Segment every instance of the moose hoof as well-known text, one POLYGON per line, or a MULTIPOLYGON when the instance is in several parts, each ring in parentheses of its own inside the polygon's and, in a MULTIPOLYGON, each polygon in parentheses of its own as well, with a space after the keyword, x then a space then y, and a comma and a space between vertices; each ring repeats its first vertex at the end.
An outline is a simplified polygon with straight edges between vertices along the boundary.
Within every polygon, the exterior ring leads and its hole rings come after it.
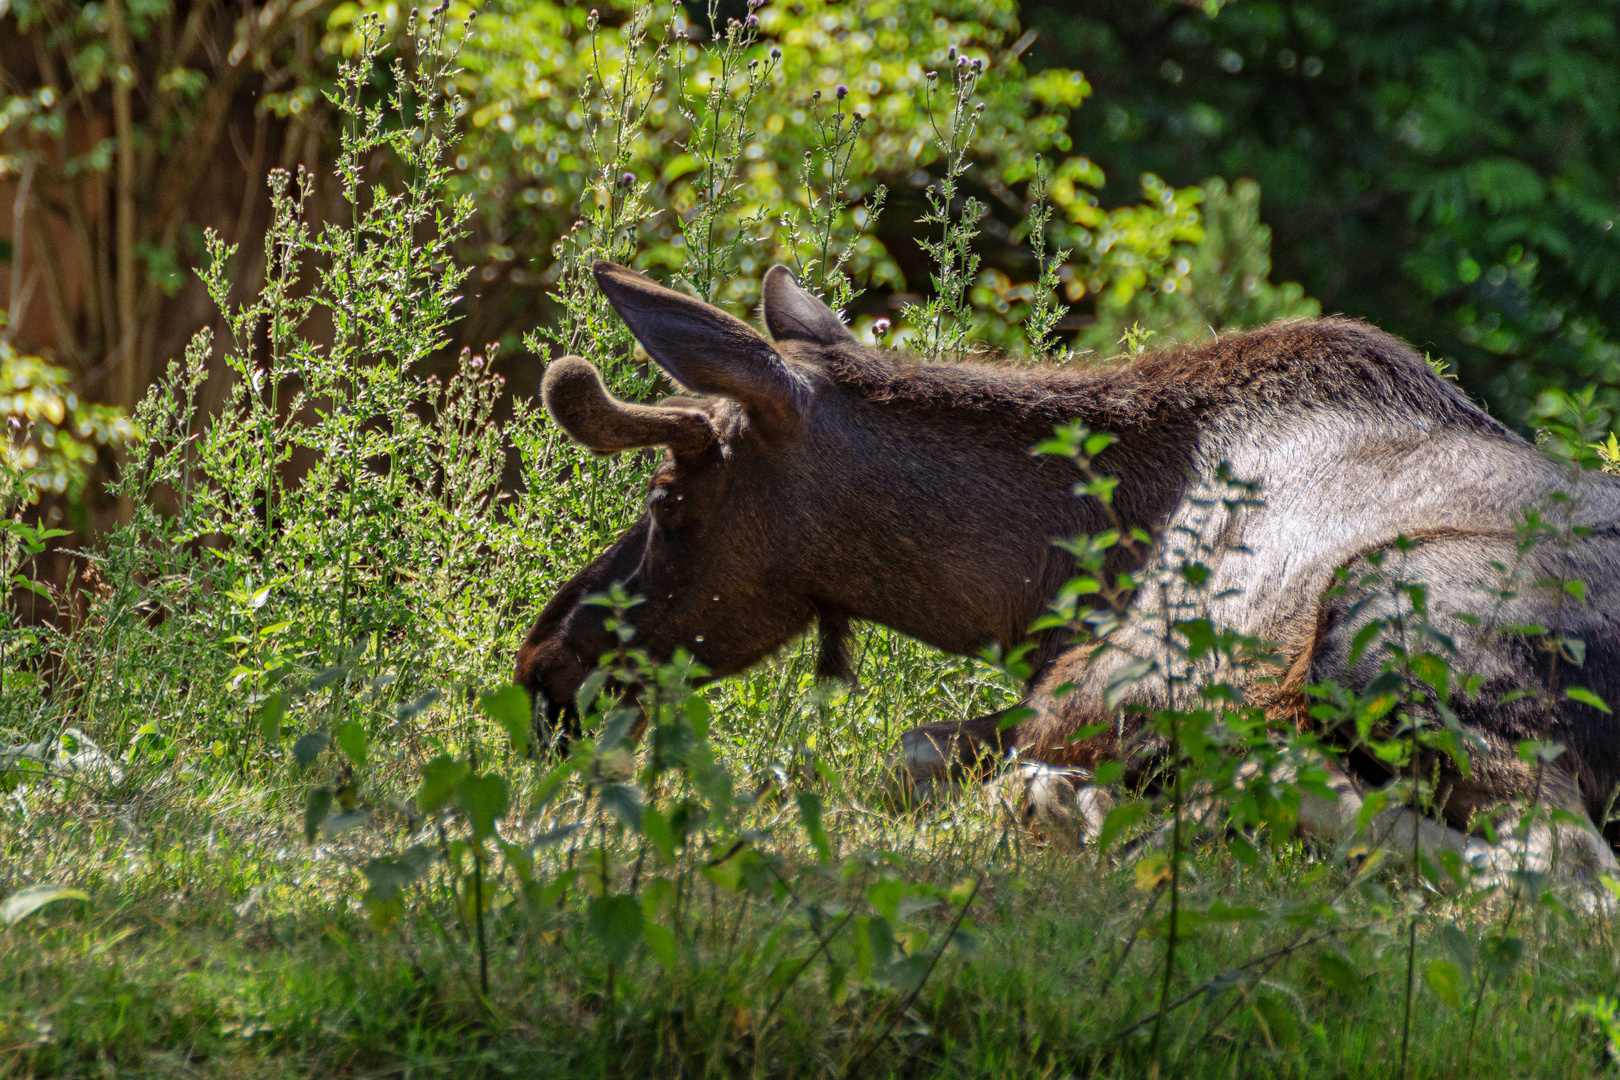
POLYGON ((1078 847, 1097 837, 1114 802, 1106 790, 1088 783, 1092 775, 1085 769, 1055 767, 1036 762, 1020 761, 1015 763, 986 787, 986 796, 992 808, 1007 814, 1015 823, 1037 837, 1061 847, 1078 847))

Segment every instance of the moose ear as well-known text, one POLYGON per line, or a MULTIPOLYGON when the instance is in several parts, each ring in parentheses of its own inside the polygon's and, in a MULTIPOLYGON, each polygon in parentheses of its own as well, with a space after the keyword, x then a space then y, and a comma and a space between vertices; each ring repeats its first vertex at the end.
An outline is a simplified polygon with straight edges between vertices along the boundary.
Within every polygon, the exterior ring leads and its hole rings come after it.
POLYGON ((763 314, 766 326, 775 341, 798 341, 829 346, 857 342, 857 338, 843 323, 835 312, 812 294, 800 287, 786 266, 776 265, 767 270, 762 283, 763 314))
POLYGON ((579 356, 565 356, 551 362, 544 372, 541 389, 544 404, 554 420, 575 439, 597 453, 612 453, 626 449, 667 444, 678 456, 699 452, 713 443, 716 437, 706 415, 698 409, 671 405, 645 406, 619 401, 608 392, 597 369, 579 356))
POLYGON ((683 386, 701 393, 731 398, 741 403, 768 439, 788 439, 799 431, 802 380, 789 369, 765 338, 740 320, 708 304, 662 286, 629 269, 600 259, 591 267, 600 290, 656 363, 683 386))

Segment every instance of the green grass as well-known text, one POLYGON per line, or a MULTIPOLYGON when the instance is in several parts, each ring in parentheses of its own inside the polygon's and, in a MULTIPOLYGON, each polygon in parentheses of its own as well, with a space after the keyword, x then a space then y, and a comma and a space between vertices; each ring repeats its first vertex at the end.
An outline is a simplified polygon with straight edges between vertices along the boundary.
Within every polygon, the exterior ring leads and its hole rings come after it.
MULTIPOLYGON (((746 823, 767 833, 791 889, 728 890, 690 873, 691 906, 673 968, 640 947, 612 975, 579 914, 586 884, 538 918, 500 900, 490 916, 490 996, 479 994, 475 934, 438 875, 416 887, 400 921, 379 930, 365 914, 358 865, 390 845, 398 820, 306 846, 299 823, 305 779, 268 761, 242 772, 203 739, 142 767, 111 789, 64 779, 21 786, 0 803, 0 896, 28 883, 57 882, 85 889, 89 903, 58 902, 0 932, 0 1076, 702 1076, 1131 1077, 1149 1074, 1152 1024, 1123 1030, 1154 1011, 1164 944, 1145 935, 1125 949, 1154 900, 1137 886, 1131 859, 1040 846, 1010 830, 970 792, 925 814, 896 815, 872 800, 878 753, 891 733, 876 709, 899 706, 893 723, 952 716, 996 683, 885 633, 866 654, 867 693, 814 699, 798 687, 807 658, 799 651, 713 694, 735 765, 771 757, 764 740, 831 747, 837 786, 821 785, 834 858, 823 865, 801 837, 791 799, 760 801, 746 823), (859 977, 848 958, 849 928, 833 946, 841 972, 813 952, 808 910, 827 928, 867 908, 868 889, 898 866, 911 887, 983 881, 961 930, 950 937, 951 905, 928 906, 898 924, 916 935, 918 962, 859 977), (917 969, 938 951, 940 961, 911 999, 917 969)), ((1355 882, 1341 865, 1290 842, 1248 869, 1214 842, 1194 854, 1185 905, 1261 908, 1264 918, 1211 925, 1181 945, 1171 997, 1211 987, 1166 1018, 1158 1054, 1172 1074, 1193 1077, 1391 1077, 1399 1062, 1407 957, 1399 878, 1377 873, 1355 882), (1249 981, 1241 965, 1305 941, 1249 981)), ((1620 952, 1609 920, 1563 911, 1551 898, 1517 914, 1524 959, 1486 980, 1473 1049, 1464 1055, 1476 982, 1464 982, 1456 1008, 1422 980, 1416 988, 1410 1073, 1414 1077, 1587 1077, 1607 1067, 1604 1035, 1576 1006, 1620 987, 1620 952)), ((1481 939, 1504 918, 1503 899, 1458 903, 1431 896, 1419 923, 1417 969, 1449 955, 1445 926, 1481 939)), ((566 799, 531 819, 506 823, 512 837, 578 808, 566 799)), ((615 848, 616 889, 635 864, 633 837, 615 848)), ((443 737, 430 712, 416 741, 443 737)))

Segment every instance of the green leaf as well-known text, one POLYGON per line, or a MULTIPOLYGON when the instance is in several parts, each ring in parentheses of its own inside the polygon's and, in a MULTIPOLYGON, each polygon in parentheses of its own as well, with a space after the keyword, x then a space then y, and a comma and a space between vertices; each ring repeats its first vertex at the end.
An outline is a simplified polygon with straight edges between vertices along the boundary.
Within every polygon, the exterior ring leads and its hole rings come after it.
POLYGON ((310 681, 309 686, 312 691, 318 691, 323 690, 336 683, 350 672, 346 666, 337 665, 324 669, 313 677, 310 681))
POLYGON ((307 769, 315 762, 328 745, 329 737, 325 731, 313 731, 302 736, 293 744, 292 751, 295 762, 300 769, 307 769))
POLYGON ((441 754, 430 761, 422 768, 422 781, 417 794, 418 805, 424 814, 433 814, 450 801, 460 780, 469 774, 471 768, 465 760, 452 759, 449 754, 441 754))
POLYGON ((362 766, 366 763, 368 738, 363 726, 356 721, 350 720, 339 726, 333 734, 334 741, 346 756, 354 763, 362 766))
POLYGON ((1351 995, 1359 995, 1363 989, 1361 980, 1351 962, 1337 952, 1325 951, 1318 954, 1316 960, 1317 970, 1323 982, 1338 992, 1351 995))
POLYGON ((496 821, 505 815, 509 806, 509 795, 506 781, 498 776, 487 774, 483 776, 464 775, 455 785, 456 802, 467 818, 476 837, 483 838, 494 834, 496 821))
POLYGON ((655 921, 644 921, 642 928, 642 937, 649 951, 657 962, 668 972, 674 973, 677 965, 677 952, 675 936, 671 929, 655 921))
POLYGON ((602 787, 599 794, 602 807, 632 831, 639 831, 643 825, 643 804, 640 791, 635 785, 625 784, 607 784, 602 787))
POLYGON ((284 691, 270 695, 261 703, 257 712, 257 725, 263 738, 274 746, 282 742, 281 725, 286 713, 288 702, 288 694, 284 691))
POLYGON ((638 942, 642 940, 644 931, 644 915, 641 905, 630 895, 607 895, 592 900, 587 907, 587 927, 591 935, 601 942, 608 961, 618 966, 628 959, 638 942))
POLYGON ((1455 1010, 1462 1007, 1462 973, 1456 964, 1448 960, 1436 960, 1429 963, 1423 971, 1423 979, 1439 998, 1455 1010))
POLYGON ((361 869, 368 882, 368 893, 381 901, 391 901, 401 889, 421 876, 432 863, 435 854, 424 845, 418 844, 407 849, 397 857, 382 857, 373 859, 364 864, 361 869))
POLYGON ((799 794, 797 800, 800 812, 801 822, 807 836, 815 848, 820 862, 825 863, 831 860, 831 849, 828 837, 822 821, 822 800, 816 793, 806 791, 799 794))
POLYGON ((1291 1049, 1299 1043, 1299 1030, 1297 1020, 1289 1002, 1281 995, 1270 993, 1261 993, 1255 997, 1254 1008, 1275 1044, 1281 1049, 1291 1049))
POLYGON ((64 900, 90 901, 88 895, 80 890, 54 884, 39 884, 19 890, 0 904, 0 927, 9 927, 48 904, 64 900))
POLYGON ((676 838, 669 822, 657 808, 651 805, 646 805, 644 812, 641 832, 652 842, 664 862, 673 862, 676 838))
POLYGON ((527 693, 520 687, 508 684, 493 691, 487 691, 479 695, 479 708, 507 732, 517 753, 522 757, 528 754, 532 721, 531 704, 527 693))
POLYGON ((1597 695, 1584 687, 1576 686, 1566 688, 1566 698, 1594 707, 1605 713, 1612 713, 1611 708, 1597 695))
POLYGON ((880 879, 868 887, 868 900, 871 905, 891 925, 899 921, 899 908, 905 894, 905 883, 897 879, 880 879))
POLYGON ((325 785, 317 787, 312 787, 307 794, 303 820, 306 843, 312 844, 321 825, 330 810, 334 797, 332 790, 325 785))
POLYGON ((1107 814, 1098 838, 1098 847, 1100 852, 1106 852, 1111 843, 1125 830, 1140 822, 1146 817, 1148 809, 1145 803, 1133 802, 1117 806, 1107 814))

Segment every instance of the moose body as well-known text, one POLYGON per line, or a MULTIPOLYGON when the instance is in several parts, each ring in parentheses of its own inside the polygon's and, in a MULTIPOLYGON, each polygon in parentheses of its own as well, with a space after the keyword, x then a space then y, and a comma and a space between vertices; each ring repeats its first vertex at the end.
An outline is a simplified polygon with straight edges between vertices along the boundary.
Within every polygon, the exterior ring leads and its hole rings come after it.
MULTIPOLYGON (((1486 414, 1397 339, 1351 319, 1295 321, 1084 370, 925 362, 861 346, 833 313, 776 267, 764 279, 764 320, 773 342, 735 318, 613 264, 596 264, 598 285, 655 361, 679 383, 704 396, 642 407, 613 400, 590 364, 572 356, 551 363, 542 386, 547 409, 570 434, 599 453, 659 444, 670 450, 650 482, 647 514, 549 603, 518 653, 517 674, 543 723, 564 722, 583 678, 612 647, 601 607, 581 602, 616 583, 645 599, 634 611, 638 644, 656 657, 684 647, 718 677, 741 671, 819 622, 822 674, 849 678, 844 641, 852 618, 877 622, 955 654, 1020 643, 1074 570, 1073 558, 1052 541, 1119 525, 1148 533, 1153 544, 1113 548, 1106 573, 1138 572, 1143 582, 1104 650, 1073 645, 1061 629, 1035 637, 1025 719, 1006 727, 997 716, 917 728, 902 738, 903 761, 916 783, 977 773, 1008 749, 1057 766, 1089 766, 1121 747, 1119 730, 1075 740, 1076 732, 1118 720, 1120 704, 1167 705, 1165 680, 1139 680, 1120 702, 1104 693, 1128 664, 1157 655, 1164 628, 1187 604, 1176 570, 1196 540, 1214 622, 1279 644, 1281 671, 1235 674, 1270 711, 1309 724, 1303 686, 1329 680, 1360 690, 1381 670, 1371 650, 1352 661, 1355 632, 1400 601, 1342 585, 1342 576, 1390 554, 1402 577, 1425 586, 1436 621, 1483 684, 1450 704, 1475 741, 1471 769, 1444 763, 1447 824, 1407 821, 1429 843, 1469 850, 1461 830, 1492 805, 1537 797, 1593 824, 1562 828, 1585 866, 1616 867, 1598 832, 1620 776, 1620 732, 1608 714, 1561 694, 1573 682, 1610 701, 1620 700, 1620 480, 1571 473, 1486 414), (1071 460, 1029 453, 1057 425, 1074 421, 1117 436, 1093 467, 1118 479, 1111 510, 1073 491, 1080 474, 1071 460), (1563 493, 1579 537, 1522 550, 1514 522, 1527 506, 1547 505, 1563 493), (1540 622, 1585 645, 1580 669, 1519 639, 1492 636, 1494 626, 1540 622), (1538 776, 1515 751, 1525 738, 1562 741, 1567 751, 1538 776), (1223 474, 1257 485, 1255 500, 1222 500, 1223 474), (1583 581, 1582 598, 1529 586, 1542 579, 1583 581), (1524 586, 1501 597, 1503 566, 1524 586)), ((1316 816, 1343 826, 1360 802, 1354 790, 1389 778, 1374 762, 1361 762, 1355 784, 1340 778, 1341 805, 1316 816)))

